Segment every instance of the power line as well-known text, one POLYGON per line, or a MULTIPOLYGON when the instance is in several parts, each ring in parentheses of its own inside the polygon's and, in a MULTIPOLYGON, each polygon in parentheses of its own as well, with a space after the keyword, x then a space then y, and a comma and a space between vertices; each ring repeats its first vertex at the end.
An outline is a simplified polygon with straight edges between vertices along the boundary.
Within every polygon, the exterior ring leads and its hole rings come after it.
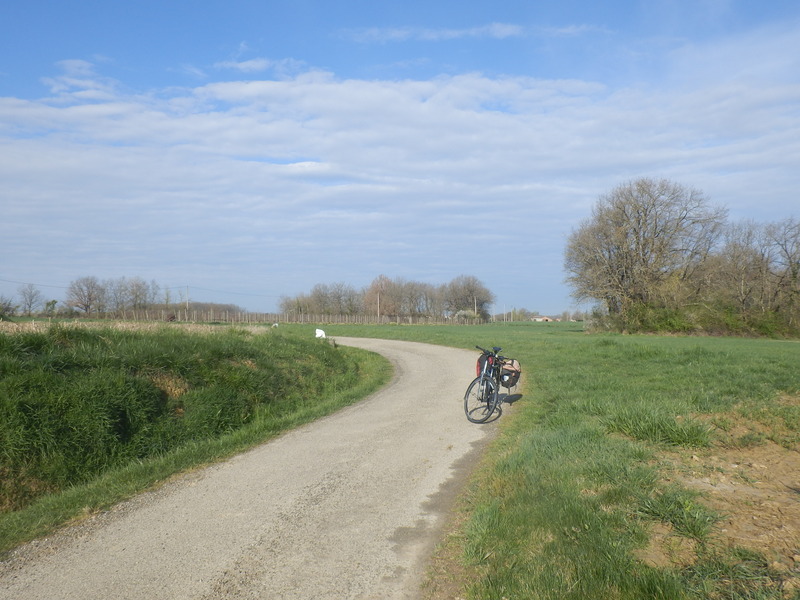
POLYGON ((68 286, 59 286, 46 284, 42 284, 29 282, 25 282, 13 280, 1 279, 0 277, 0 281, 8 283, 12 283, 24 285, 31 285, 39 287, 44 287, 62 289, 68 289, 68 286))

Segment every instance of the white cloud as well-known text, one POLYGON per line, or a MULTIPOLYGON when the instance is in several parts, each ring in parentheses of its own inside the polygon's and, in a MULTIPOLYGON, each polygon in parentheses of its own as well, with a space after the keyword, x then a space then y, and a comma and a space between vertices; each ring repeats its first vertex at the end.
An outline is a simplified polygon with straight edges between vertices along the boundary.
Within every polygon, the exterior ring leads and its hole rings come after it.
POLYGON ((234 71, 245 75, 260 74, 268 72, 273 76, 282 79, 294 77, 308 72, 308 66, 302 61, 289 58, 285 59, 270 59, 261 57, 241 61, 235 60, 217 62, 213 65, 215 69, 221 71, 234 71))
POLYGON ((584 24, 573 24, 559 27, 551 27, 539 28, 538 30, 542 35, 550 37, 575 37, 590 33, 610 33, 610 31, 606 28, 594 25, 584 24))
POLYGON ((59 95, 61 99, 74 96, 78 100, 107 100, 113 98, 117 87, 117 82, 109 78, 99 76, 96 72, 94 63, 83 60, 73 59, 58 61, 57 66, 62 70, 62 74, 54 77, 42 78, 42 82, 50 88, 51 93, 59 95))
POLYGON ((675 49, 669 57, 668 83, 694 88, 703 87, 704 82, 740 82, 742 87, 750 86, 758 88, 765 84, 787 83, 796 85, 800 83, 800 21, 757 29, 744 34, 702 43, 687 43, 675 49))
POLYGON ((229 69, 247 73, 264 71, 273 66, 274 62, 263 58, 257 58, 243 61, 224 61, 216 63, 215 67, 223 69, 229 69))
POLYGON ((464 28, 387 27, 383 28, 376 27, 359 29, 351 29, 340 32, 340 36, 346 39, 361 43, 384 43, 414 41, 422 41, 435 42, 466 39, 500 39, 524 37, 534 35, 545 37, 576 37, 592 33, 610 33, 607 28, 592 24, 571 24, 558 27, 527 27, 516 24, 495 22, 486 25, 464 28))
POLYGON ((180 73, 181 72, 188 75, 193 78, 198 80, 202 80, 207 78, 207 73, 202 69, 196 66, 188 64, 183 64, 180 69, 180 73))
MULTIPOLYGON (((686 77, 679 84, 611 89, 597 82, 485 76, 476 73, 406 81, 342 79, 329 72, 308 70, 279 80, 225 81, 149 94, 131 94, 84 61, 67 61, 53 84, 53 97, 40 101, 0 98, 0 174, 5 218, 0 222, 0 255, 16 257, 7 278, 56 283, 89 273, 102 277, 127 275, 242 292, 272 290, 277 295, 305 291, 315 283, 340 280, 362 285, 381 272, 410 279, 443 281, 466 272, 482 278, 505 302, 547 312, 568 307, 560 260, 565 234, 587 214, 598 195, 635 176, 664 176, 704 190, 714 202, 729 206, 733 216, 773 221, 795 211, 800 155, 797 76, 791 59, 783 56, 785 46, 754 35, 736 56, 756 56, 770 67, 769 76, 751 71, 752 60, 736 72, 702 67, 703 77, 686 77), (478 239, 526 267, 515 282, 480 263, 478 239), (526 300, 520 291, 549 301, 526 300)), ((687 47, 673 55, 675 74, 705 60, 721 65, 728 41, 719 46, 687 47)))
POLYGON ((434 29, 430 28, 408 27, 351 29, 341 32, 342 37, 361 43, 372 43, 399 42, 411 40, 424 41, 445 41, 468 38, 477 39, 484 38, 501 39, 524 36, 524 28, 518 25, 503 23, 492 23, 486 25, 462 29, 444 28, 434 29))

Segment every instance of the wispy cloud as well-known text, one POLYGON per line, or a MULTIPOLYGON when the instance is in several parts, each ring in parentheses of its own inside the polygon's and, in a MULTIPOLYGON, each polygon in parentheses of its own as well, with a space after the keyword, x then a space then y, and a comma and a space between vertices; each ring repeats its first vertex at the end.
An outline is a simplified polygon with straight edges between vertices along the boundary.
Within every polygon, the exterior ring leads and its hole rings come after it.
POLYGON ((274 61, 263 58, 257 58, 243 61, 223 61, 215 63, 215 67, 222 69, 229 69, 247 73, 265 71, 274 65, 274 61))
MULTIPOLYGON (((663 176, 704 190, 714 202, 729 206, 732 216, 769 220, 781 218, 796 205, 800 151, 795 63, 784 57, 798 30, 765 32, 701 47, 688 46, 666 58, 677 73, 714 59, 683 84, 610 88, 592 81, 461 75, 397 81, 341 78, 332 72, 304 70, 282 79, 228 80, 149 94, 133 94, 86 61, 66 61, 52 81, 52 97, 39 100, 0 97, 0 178, 3 182, 4 219, 0 220, 0 255, 16 257, 5 278, 26 281, 35 269, 39 282, 56 283, 86 274, 108 277, 142 275, 165 284, 187 282, 208 288, 258 292, 268 288, 277 294, 307 291, 314 283, 345 280, 358 287, 378 274, 444 282, 461 273, 473 273, 509 303, 521 285, 474 261, 476 238, 523 264, 536 265, 535 284, 542 302, 528 308, 546 311, 565 309, 561 267, 564 238, 600 195, 633 176, 663 176), (769 77, 754 72, 751 62, 723 70, 711 68, 733 47, 769 66, 769 77), (241 283, 231 282, 233 272, 242 272, 241 283)), ((277 66, 267 58, 218 65, 238 73, 277 66)))
POLYGON ((97 74, 94 63, 84 60, 70 59, 59 61, 57 65, 63 73, 54 77, 43 78, 42 82, 49 87, 52 94, 57 95, 77 94, 85 100, 107 100, 114 97, 118 83, 111 78, 103 77, 97 74))
POLYGON ((477 27, 456 29, 450 28, 436 28, 402 27, 351 29, 340 32, 341 37, 360 43, 383 43, 413 41, 437 42, 464 39, 498 39, 515 38, 528 36, 551 37, 576 37, 593 33, 610 33, 606 27, 590 24, 573 24, 557 27, 526 27, 521 25, 504 23, 493 23, 477 27))
POLYGON ((198 80, 202 80, 208 77, 207 73, 201 68, 194 65, 188 64, 183 64, 178 71, 184 74, 188 75, 192 78, 198 80))
POLYGON ((292 59, 279 59, 277 60, 260 57, 244 60, 233 60, 221 61, 214 64, 214 68, 218 70, 228 70, 246 74, 261 73, 271 71, 280 76, 289 76, 301 72, 308 67, 303 61, 292 59))
POLYGON ((610 33, 610 30, 601 26, 586 24, 572 24, 567 26, 536 28, 538 34, 548 37, 575 37, 587 34, 596 33, 610 33))
POLYGON ((408 40, 437 42, 468 38, 475 39, 502 39, 524 35, 524 28, 518 25, 502 23, 492 23, 487 25, 470 28, 455 29, 449 28, 441 28, 437 29, 409 27, 351 29, 340 32, 343 38, 362 43, 380 43, 410 41, 408 40))

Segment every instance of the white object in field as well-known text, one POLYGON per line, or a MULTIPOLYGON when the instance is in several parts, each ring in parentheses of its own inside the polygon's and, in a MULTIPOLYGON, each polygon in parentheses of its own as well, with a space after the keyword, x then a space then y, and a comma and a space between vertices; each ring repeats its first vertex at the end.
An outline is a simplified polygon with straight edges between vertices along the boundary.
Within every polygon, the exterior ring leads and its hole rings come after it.
POLYGON ((316 329, 316 338, 325 338, 326 336, 325 332, 324 331, 320 329, 316 329))

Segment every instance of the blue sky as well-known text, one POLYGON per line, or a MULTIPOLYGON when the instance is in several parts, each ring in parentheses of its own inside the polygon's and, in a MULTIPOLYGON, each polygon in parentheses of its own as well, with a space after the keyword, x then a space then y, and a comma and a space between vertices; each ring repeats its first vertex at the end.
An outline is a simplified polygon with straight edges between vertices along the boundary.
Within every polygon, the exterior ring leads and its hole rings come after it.
POLYGON ((587 2, 494 1, 207 1, 25 1, 4 2, 0 10, 0 295, 15 296, 21 283, 36 283, 46 298, 62 299, 70 281, 89 274, 101 279, 138 276, 189 294, 195 300, 233 303, 253 311, 274 311, 281 296, 308 292, 315 283, 346 282, 360 289, 379 275, 438 284, 463 274, 476 276, 497 295, 496 311, 525 308, 547 314, 575 308, 564 282, 563 255, 567 235, 589 215, 599 196, 636 177, 664 178, 703 191, 712 205, 728 207, 730 220, 774 221, 800 216, 800 6, 796 1, 674 0, 587 2))

